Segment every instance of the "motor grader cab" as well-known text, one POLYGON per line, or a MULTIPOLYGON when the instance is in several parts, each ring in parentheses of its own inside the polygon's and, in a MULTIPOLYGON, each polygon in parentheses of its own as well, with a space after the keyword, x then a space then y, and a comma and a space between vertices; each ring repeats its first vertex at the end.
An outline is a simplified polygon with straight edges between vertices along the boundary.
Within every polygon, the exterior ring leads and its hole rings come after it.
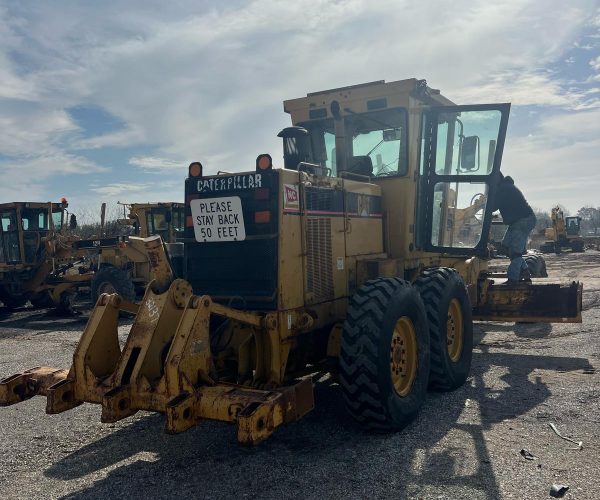
POLYGON ((177 239, 183 237, 185 213, 185 206, 183 203, 169 202, 160 202, 158 203, 137 203, 125 204, 128 208, 127 223, 133 226, 135 235, 144 238, 154 235, 160 235, 163 241, 169 243, 175 243, 177 239))
POLYGON ((580 228, 581 218, 577 216, 569 216, 565 217, 563 209, 558 205, 552 208, 551 215, 552 226, 545 229, 545 236, 546 240, 540 247, 540 251, 547 253, 555 253, 560 254, 563 249, 567 248, 574 252, 584 252, 584 240, 580 234, 580 228))
POLYGON ((72 245, 75 239, 67 233, 67 203, 64 199, 57 203, 17 202, 0 204, 0 300, 8 308, 20 307, 29 300, 34 306, 44 307, 55 306, 69 306, 74 290, 89 278, 89 271, 79 255, 73 250, 72 245))
POLYGON ((40 368, 18 374, 0 383, 0 404, 12 404, 37 394, 47 396, 47 413, 59 413, 87 401, 102 404, 102 422, 114 422, 143 409, 165 413, 167 432, 181 432, 206 418, 237 423, 239 442, 256 443, 268 437, 278 426, 299 419, 313 407, 313 382, 329 371, 338 378, 348 411, 362 426, 379 430, 400 430, 416 416, 428 389, 454 390, 468 378, 471 363, 473 318, 506 321, 581 321, 581 284, 499 285, 487 270, 487 238, 510 105, 457 106, 420 80, 410 79, 391 83, 377 82, 320 92, 284 102, 284 110, 291 115, 292 125, 280 132, 284 147, 283 168, 275 168, 270 154, 259 155, 254 169, 234 174, 206 175, 200 162, 191 163, 185 184, 186 220, 184 243, 185 280, 172 278, 161 245, 150 238, 151 264, 157 277, 148 287, 124 347, 119 347, 117 325, 120 296, 101 295, 74 355, 71 370, 40 368), (464 234, 454 226, 469 223, 464 234))

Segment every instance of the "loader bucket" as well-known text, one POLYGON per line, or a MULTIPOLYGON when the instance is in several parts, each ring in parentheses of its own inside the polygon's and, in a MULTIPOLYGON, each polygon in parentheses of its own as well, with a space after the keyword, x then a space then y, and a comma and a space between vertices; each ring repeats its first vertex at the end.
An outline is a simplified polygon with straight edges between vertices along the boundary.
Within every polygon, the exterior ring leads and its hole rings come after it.
POLYGON ((255 444, 265 439, 280 425, 297 420, 314 407, 312 380, 307 379, 290 386, 268 390, 234 384, 218 382, 211 355, 209 331, 211 314, 229 317, 237 321, 245 321, 259 327, 265 318, 260 314, 235 310, 213 302, 210 297, 193 295, 191 286, 185 280, 175 279, 166 291, 158 290, 154 281, 149 285, 123 348, 120 347, 117 328, 119 311, 125 303, 117 294, 104 294, 100 296, 73 355, 73 363, 68 371, 44 367, 32 369, 0 381, 0 406, 15 404, 36 395, 47 396, 46 412, 50 414, 63 412, 87 401, 102 405, 101 422, 114 422, 129 416, 140 410, 159 412, 166 415, 165 431, 169 433, 181 432, 195 425, 204 418, 237 423, 239 443, 255 444))

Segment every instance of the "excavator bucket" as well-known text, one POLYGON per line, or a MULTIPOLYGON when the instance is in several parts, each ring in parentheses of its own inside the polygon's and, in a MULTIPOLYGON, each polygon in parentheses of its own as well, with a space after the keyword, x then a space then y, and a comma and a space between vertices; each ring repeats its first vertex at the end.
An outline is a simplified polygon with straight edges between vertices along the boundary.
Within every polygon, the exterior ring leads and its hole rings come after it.
MULTIPOLYGON (((235 310, 213 302, 209 296, 194 296, 191 285, 184 280, 176 279, 165 289, 172 277, 169 273, 155 272, 156 279, 148 286, 124 346, 120 346, 118 335, 119 310, 133 310, 118 294, 101 294, 93 310, 73 356, 72 366, 67 371, 40 366, 0 381, 0 406, 12 405, 37 395, 47 396, 47 414, 61 413, 88 401, 102 405, 101 422, 114 422, 132 415, 139 410, 159 412, 166 415, 166 433, 179 433, 195 425, 204 418, 237 423, 239 443, 255 444, 265 439, 280 425, 297 420, 314 407, 312 379, 305 379, 291 386, 266 390, 247 386, 218 382, 210 347, 210 315, 216 315, 260 327, 266 322, 262 314, 235 310)), ((165 271, 166 256, 159 240, 150 243, 153 267, 165 271)))

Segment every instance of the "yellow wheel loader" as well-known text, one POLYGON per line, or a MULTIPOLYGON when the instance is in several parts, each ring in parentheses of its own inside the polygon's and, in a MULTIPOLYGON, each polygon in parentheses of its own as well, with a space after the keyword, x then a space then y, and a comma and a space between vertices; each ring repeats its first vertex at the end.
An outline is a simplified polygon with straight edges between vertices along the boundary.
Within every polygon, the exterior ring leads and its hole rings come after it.
MULTIPOLYGON (((157 237, 145 239, 155 277, 147 288, 124 346, 119 345, 117 328, 122 299, 117 293, 100 295, 68 369, 34 368, 0 382, 0 405, 13 404, 39 394, 47 397, 47 413, 59 413, 87 401, 101 405, 101 421, 110 423, 144 409, 165 414, 167 432, 178 433, 207 419, 236 423, 239 443, 254 444, 268 437, 280 425, 298 420, 314 407, 313 382, 330 372, 339 382, 348 412, 365 428, 388 431, 403 429, 419 411, 429 388, 446 391, 460 387, 469 376, 473 341, 472 320, 581 322, 581 283, 498 284, 503 277, 488 272, 487 240, 508 119, 510 104, 457 106, 421 80, 411 79, 387 83, 382 81, 312 93, 283 103, 293 125, 282 130, 284 161, 276 169, 269 154, 258 155, 254 169, 234 174, 205 175, 201 162, 191 163, 185 185, 186 225, 183 242, 183 276, 174 280, 163 246, 157 237)), ((213 171, 232 166, 214 165, 213 171)))

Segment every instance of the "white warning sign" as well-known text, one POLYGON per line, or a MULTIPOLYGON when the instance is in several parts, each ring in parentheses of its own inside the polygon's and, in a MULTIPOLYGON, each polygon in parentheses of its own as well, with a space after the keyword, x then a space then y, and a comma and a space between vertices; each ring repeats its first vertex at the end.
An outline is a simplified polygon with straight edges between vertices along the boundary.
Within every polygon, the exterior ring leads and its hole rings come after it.
POLYGON ((233 197, 228 197, 191 200, 190 205, 194 226, 195 240, 201 242, 240 241, 245 239, 246 236, 241 201, 240 197, 235 196, 233 197))

